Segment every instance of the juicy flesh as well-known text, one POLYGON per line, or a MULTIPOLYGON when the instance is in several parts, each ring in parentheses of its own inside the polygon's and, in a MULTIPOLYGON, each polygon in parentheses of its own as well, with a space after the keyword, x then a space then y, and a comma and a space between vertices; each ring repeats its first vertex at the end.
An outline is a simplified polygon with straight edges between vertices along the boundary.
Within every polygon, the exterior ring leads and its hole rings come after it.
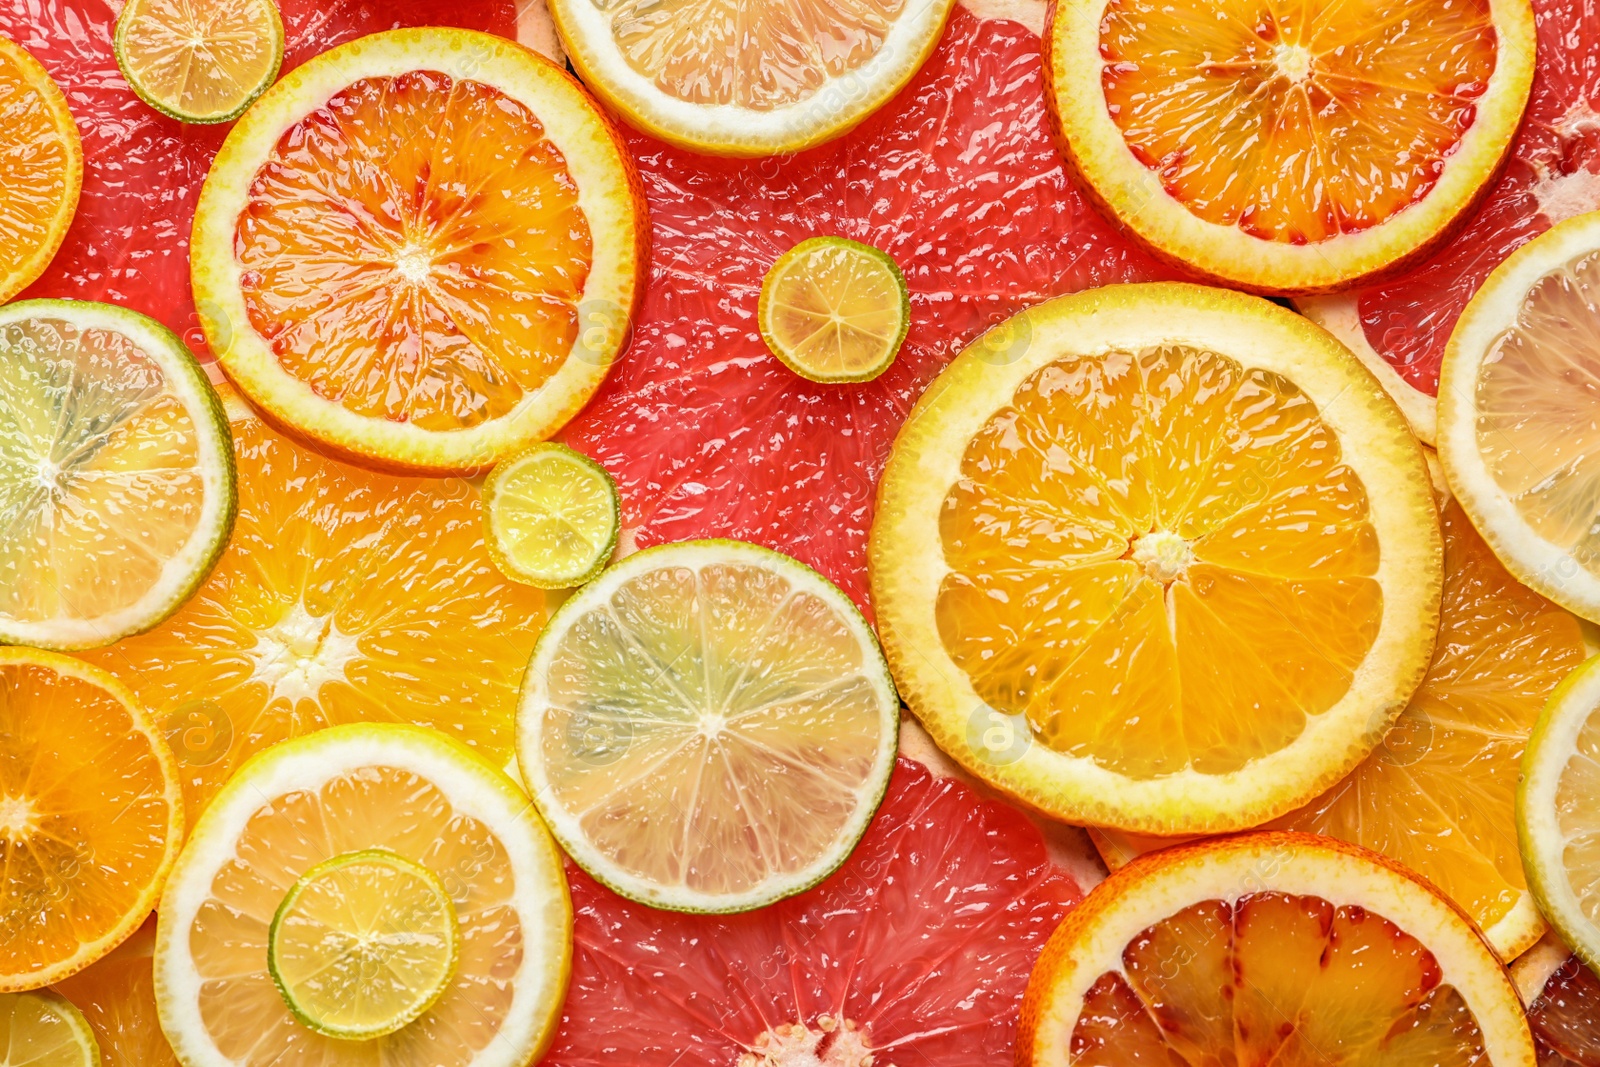
POLYGON ((834 848, 840 832, 870 799, 861 795, 882 743, 882 699, 856 636, 833 606, 774 571, 750 564, 710 562, 696 569, 667 565, 621 584, 606 602, 571 622, 551 660, 542 754, 554 801, 579 820, 588 843, 625 869, 658 885, 712 894, 735 894, 805 869, 834 848))
POLYGON ((156 922, 153 915, 140 930, 107 956, 53 987, 81 1010, 94 1033, 101 1052, 102 1067, 178 1067, 178 1062, 159 1025, 155 996, 152 959, 156 922))
MULTIPOLYGON (((1570 956, 1549 978, 1528 1009, 1528 1021, 1542 1052, 1547 1051, 1580 1067, 1600 1067, 1600 979, 1575 956, 1570 956)), ((1541 1057, 1541 1067, 1546 1067, 1546 1060, 1541 1057)))
POLYGON ((200 519, 205 498, 195 425, 159 366, 123 335, 48 318, 30 318, 0 327, 0 614, 24 622, 98 617, 138 603, 161 579, 169 560, 186 546, 200 519))
POLYGON ((1173 347, 1056 361, 1033 374, 971 440, 940 517, 947 574, 941 584, 935 612, 943 644, 991 709, 1022 717, 1049 746, 1133 777, 1149 778, 1181 771, 1226 773, 1294 742, 1309 722, 1341 700, 1380 627, 1383 594, 1375 578, 1379 552, 1364 487, 1312 403, 1288 381, 1209 352, 1173 347))
POLYGON ((560 369, 577 335, 577 311, 591 266, 592 240, 575 183, 536 115, 494 87, 425 70, 392 77, 358 80, 287 131, 255 178, 238 224, 235 247, 250 324, 269 346, 285 372, 354 414, 442 431, 469 427, 504 416, 560 369))
POLYGON ((30 82, 28 74, 5 52, 0 52, 0 114, 5 118, 0 138, 0 293, 11 293, 27 279, 15 279, 15 272, 31 267, 30 275, 42 266, 31 261, 64 227, 63 208, 70 195, 67 180, 73 145, 58 124, 58 114, 30 82))
POLYGON ((10 1067, 99 1067, 76 1030, 65 1016, 65 1009, 56 1001, 36 993, 0 994, 0 1048, 5 1049, 5 1063, 10 1067))
POLYGON ((494 498, 492 523, 502 551, 527 572, 544 576, 582 578, 591 571, 610 544, 617 527, 617 508, 612 488, 602 474, 568 456, 543 452, 518 464, 500 479, 494 498))
POLYGON ((869 253, 848 246, 819 245, 801 252, 764 285, 769 308, 765 325, 785 355, 820 379, 860 377, 882 368, 895 353, 905 320, 903 284, 886 264, 869 253))
POLYGON ((1587 920, 1592 924, 1600 925, 1600 815, 1600 728, 1600 713, 1591 713, 1578 734, 1574 752, 1561 772, 1555 795, 1557 825, 1564 841, 1562 860, 1565 875, 1587 920))
POLYGON ((243 1067, 265 1067, 291 1055, 304 1063, 384 1063, 393 1067, 457 1067, 471 1062, 504 1025, 512 996, 512 980, 522 967, 526 936, 512 898, 514 879, 504 845, 486 824, 456 809, 438 786, 405 770, 371 765, 338 774, 318 789, 275 797, 252 814, 235 844, 235 853, 218 871, 187 935, 193 962, 200 975, 199 1020, 224 1056, 243 1067), (266 965, 270 921, 283 898, 310 867, 343 853, 370 848, 386 848, 437 874, 454 907, 459 921, 460 953, 456 974, 442 996, 419 1020, 395 1032, 357 1044, 313 1032, 294 1019, 273 981, 266 965))
POLYGON ((1308 0, 1287 5, 1258 0, 1111 0, 1100 27, 1102 82, 1108 110, 1129 148, 1166 191, 1202 220, 1236 228, 1262 239, 1295 244, 1312 243, 1376 226, 1427 195, 1473 121, 1496 62, 1496 37, 1487 5, 1449 0, 1308 0))
POLYGON ((765 111, 806 100, 828 81, 849 74, 876 57, 906 4, 903 0, 605 0, 593 0, 609 19, 612 35, 626 64, 666 95, 695 104, 730 105, 765 111))
POLYGON ((1589 575, 1600 576, 1600 531, 1594 521, 1596 499, 1600 497, 1600 427, 1592 415, 1600 400, 1600 304, 1591 291, 1600 278, 1600 253, 1589 253, 1544 276, 1529 291, 1515 321, 1486 354, 1473 387, 1478 410, 1476 429, 1479 451, 1489 475, 1539 536, 1567 553, 1589 575))
POLYGON ((335 859, 303 876, 279 915, 273 936, 278 980, 291 1005, 326 1029, 372 1037, 395 1031, 410 1021, 442 991, 452 976, 456 943, 454 908, 443 887, 430 872, 371 849, 335 859))
POLYGON ((128 918, 159 872, 168 842, 173 800, 167 796, 167 780, 151 739, 139 730, 128 709, 107 692, 86 681, 30 665, 0 665, 0 840, 0 974, 22 975, 74 959, 82 946, 108 936, 128 918))
POLYGON ((348 721, 399 721, 435 727, 468 744, 498 765, 511 757, 513 716, 521 675, 546 611, 542 593, 504 579, 486 553, 477 490, 461 479, 400 479, 327 460, 284 439, 248 417, 232 424, 238 461, 239 511, 231 543, 207 582, 174 616, 154 630, 84 656, 120 676, 158 718, 179 761, 191 817, 197 814, 245 758, 277 741, 348 721))
POLYGON ((1124 950, 1120 968, 1103 973, 1089 989, 1071 1038, 1069 1061, 1078 1067, 1119 1067, 1128 1063, 1213 1064, 1243 1067, 1322 1067, 1331 1063, 1354 1067, 1405 1064, 1462 1067, 1483 1062, 1485 1051, 1477 1022, 1459 993, 1442 979, 1438 962, 1421 943, 1381 916, 1353 905, 1335 906, 1319 898, 1264 892, 1229 901, 1209 900, 1189 907, 1143 930, 1124 950))
POLYGON ((155 98, 185 115, 203 117, 229 115, 273 73, 278 61, 270 0, 131 0, 137 5, 125 35, 124 57, 137 81, 155 98))

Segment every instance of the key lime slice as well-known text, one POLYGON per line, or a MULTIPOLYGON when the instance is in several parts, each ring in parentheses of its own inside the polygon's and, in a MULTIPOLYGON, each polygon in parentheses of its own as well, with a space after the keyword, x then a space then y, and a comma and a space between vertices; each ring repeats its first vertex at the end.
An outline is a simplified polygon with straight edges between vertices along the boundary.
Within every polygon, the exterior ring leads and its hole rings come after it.
POLYGON ((485 542, 496 565, 511 579, 545 589, 572 588, 594 578, 610 559, 616 545, 620 523, 620 500, 614 480, 600 465, 564 445, 543 442, 499 463, 486 481, 484 493, 485 542))
POLYGON ((268 966, 277 987, 296 1018, 321 1033, 345 1039, 364 1039, 393 1033, 419 1017, 440 998, 454 974, 460 949, 455 907, 437 876, 422 866, 381 848, 344 853, 309 869, 281 902, 269 930, 268 966))
POLYGON ((868 381, 880 375, 893 361, 905 337, 910 319, 908 288, 900 268, 890 256, 874 247, 840 237, 828 236, 804 240, 779 258, 765 276, 757 308, 761 333, 769 349, 789 368, 809 380, 823 383, 868 381))
POLYGON ((1542 912, 1576 954, 1600 974, 1600 660, 1599 656, 1579 667, 1556 689, 1535 727, 1524 757, 1517 801, 1518 839, 1527 879, 1542 912))
POLYGON ((119 68, 138 96, 155 109, 180 121, 206 124, 227 122, 239 117, 276 79, 284 56, 284 30, 274 0, 129 0, 118 18, 114 38, 114 49, 119 68))
POLYGON ((0 995, 0 1035, 3 1035, 5 1052, 0 1064, 4 1067, 100 1067, 101 1059, 98 1044, 88 1023, 79 1009, 55 992, 42 989, 29 992, 0 995))
POLYGON ((225 546, 235 512, 235 470, 230 435, 220 403, 195 358, 172 332, 146 316, 107 304, 37 299, 0 307, 0 641, 66 650, 97 647, 152 627, 168 616, 200 585, 225 546))
POLYGON ((518 761, 533 796, 571 858, 620 894, 654 906, 684 911, 729 912, 755 908, 806 889, 839 867, 859 840, 886 790, 898 739, 898 700, 872 631, 847 597, 814 570, 770 550, 734 541, 709 540, 660 546, 629 556, 568 599, 547 624, 529 664, 518 715, 518 761))

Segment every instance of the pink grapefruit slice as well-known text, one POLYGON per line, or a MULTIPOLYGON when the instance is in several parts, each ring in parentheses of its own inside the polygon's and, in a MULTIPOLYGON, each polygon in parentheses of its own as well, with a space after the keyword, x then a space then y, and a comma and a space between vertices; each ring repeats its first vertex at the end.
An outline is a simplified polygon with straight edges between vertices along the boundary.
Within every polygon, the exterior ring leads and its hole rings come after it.
POLYGON ((844 866, 820 886, 758 911, 728 916, 671 914, 626 901, 568 865, 576 923, 573 970, 562 1025, 543 1067, 585 1067, 598 1063, 688 1063, 736 1067, 862 1067, 929 1063, 947 1067, 987 1067, 1010 1059, 1020 999, 1037 954, 1060 918, 1083 895, 1074 880, 1049 862, 1042 834, 1019 811, 978 796, 955 779, 936 779, 919 764, 901 758, 873 824, 844 866))

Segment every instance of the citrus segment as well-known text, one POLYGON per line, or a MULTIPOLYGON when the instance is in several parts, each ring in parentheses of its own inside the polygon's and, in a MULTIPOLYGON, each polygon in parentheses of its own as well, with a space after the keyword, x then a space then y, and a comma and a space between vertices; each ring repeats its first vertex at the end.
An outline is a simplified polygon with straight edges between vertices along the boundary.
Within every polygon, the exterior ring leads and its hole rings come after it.
POLYGON ((204 373, 178 338, 149 318, 113 306, 67 301, 22 301, 0 309, 0 517, 0 640, 67 649, 99 646, 154 626, 174 611, 204 579, 226 544, 235 509, 234 469, 225 418, 204 373))
POLYGON ((453 976, 460 947, 455 907, 440 880, 428 869, 383 849, 366 849, 335 856, 305 872, 281 902, 269 928, 267 965, 295 1019, 317 1031, 339 1039, 364 1040, 392 1033, 417 1019, 443 995, 453 976))
POLYGON ((485 549, 477 490, 462 480, 409 479, 376 474, 323 458, 275 433, 233 395, 227 401, 240 471, 240 510, 232 541, 209 580, 171 619, 156 629, 87 656, 132 686, 156 716, 179 758, 186 799, 196 815, 247 757, 280 740, 343 722, 396 721, 432 726, 472 746, 498 765, 510 758, 517 686, 545 614, 543 594, 502 578, 485 549))
POLYGON ((83 176, 83 155, 79 134, 63 93, 40 63, 17 43, 0 34, 0 105, 6 116, 5 130, 0 135, 0 304, 30 285, 48 266, 65 238, 79 199, 83 176))
MULTIPOLYGON (((1439 635, 1429 671, 1383 742, 1351 775, 1309 804, 1268 824, 1268 828, 1318 833, 1368 847, 1425 876, 1472 917, 1501 958, 1510 961, 1537 940, 1544 929, 1525 882, 1515 842, 1515 789, 1526 738, 1551 692, 1584 657, 1583 637, 1577 619, 1512 579, 1470 525, 1457 503, 1450 501, 1441 512, 1445 566, 1439 635)), ((1117 867, 1144 851, 1172 844, 1172 840, 1097 829, 1092 835, 1109 865, 1117 867)))
POLYGON ((842 238, 820 237, 803 241, 777 259, 763 280, 758 311, 762 336, 769 350, 797 374, 814 382, 866 381, 880 375, 894 359, 909 327, 909 301, 904 277, 895 261, 875 248, 842 238))
POLYGON ((1528 1009, 1528 1019, 1539 1053, 1540 1067, 1596 1067, 1600 1062, 1600 978, 1555 938, 1549 938, 1512 965, 1511 972, 1528 1009))
POLYGON ((156 920, 153 914, 142 927, 109 954, 78 973, 55 984, 53 988, 73 1003, 83 1014, 95 1036, 103 1067, 178 1067, 178 1062, 159 1026, 153 982, 152 956, 155 942, 156 920))
POLYGON ((1050 864, 1039 829, 1008 805, 984 800, 954 779, 935 779, 918 763, 899 760, 885 799, 864 838, 838 872, 811 890, 750 913, 725 916, 664 913, 618 897, 575 868, 569 869, 576 913, 574 967, 563 1025, 544 1063, 551 1067, 575 1067, 604 1061, 647 1062, 681 1054, 697 1063, 744 1067, 819 1063, 833 1067, 927 1061, 951 1067, 991 1067, 1012 1055, 1017 1007, 1029 969, 1053 925, 1081 896, 1072 879, 1050 864))
POLYGON ((1326 290, 1401 264, 1443 237, 1492 179, 1518 127, 1534 74, 1535 27, 1528 0, 1500 0, 1484 5, 1415 0, 1402 4, 1322 2, 1285 8, 1255 0, 1167 4, 1143 0, 1093 0, 1059 7, 1047 35, 1048 98, 1059 120, 1064 150, 1094 194, 1127 229, 1161 253, 1213 277, 1265 291, 1326 290))
POLYGON ((214 165, 196 211, 193 281, 209 342, 230 377, 266 411, 309 437, 354 456, 407 469, 445 471, 486 467, 513 447, 548 436, 587 401, 620 349, 637 295, 646 232, 634 174, 605 120, 576 85, 549 62, 499 37, 431 28, 376 35, 325 53, 285 77, 235 126, 214 165), (612 329, 591 329, 596 313, 615 319, 612 329))
POLYGON ((80 1011, 58 994, 45 990, 0 994, 0 1046, 5 1049, 3 1061, 6 1067, 100 1067, 100 1055, 93 1032, 80 1011))
POLYGON ((7 874, 0 900, 0 992, 36 988, 68 976, 100 958, 133 932, 149 913, 183 836, 184 811, 171 753, 130 691, 104 672, 64 656, 30 649, 0 649, 0 716, 6 724, 0 746, 0 859, 7 874))
POLYGON ((119 67, 131 87, 150 106, 183 122, 218 123, 235 120, 276 78, 285 50, 283 27, 274 0, 129 0, 119 15, 114 41, 119 67))
POLYGON ((562 605, 547 626, 528 665, 518 717, 518 766, 554 832, 576 863, 624 896, 675 910, 729 912, 761 906, 811 886, 840 865, 865 830, 893 768, 899 704, 872 631, 845 597, 819 574, 772 551, 732 541, 700 541, 659 547, 627 557, 562 605))
MULTIPOLYGON (((536 1060, 556 1027, 571 958, 571 913, 558 852, 522 794, 502 772, 432 730, 391 724, 355 724, 284 742, 253 760, 198 821, 168 884, 160 906, 155 971, 160 1021, 185 1067, 268 1064, 306 1056, 326 1065, 388 1063, 410 1067, 519 1067, 536 1060), (459 960, 442 996, 420 1017, 392 1033, 358 1041, 326 1036, 296 1020, 268 969, 272 920, 307 872, 335 856, 382 848, 431 873, 448 895, 459 926, 459 960)), ((354 1013, 361 1005, 346 1002, 340 1010, 354 1013)))
POLYGON ((1324 789, 1365 757, 1426 669, 1438 617, 1440 542, 1424 461, 1392 403, 1337 343, 1302 319, 1254 298, 1186 285, 1116 287, 1040 305, 1006 328, 1033 338, 1026 355, 1001 369, 986 361, 983 341, 972 345, 929 389, 899 437, 881 485, 870 551, 874 595, 887 654, 909 704, 941 746, 974 773, 1061 818, 1149 831, 1241 828, 1281 814, 1324 789), (1008 741, 990 744, 991 723, 1008 741))
POLYGON ((543 588, 570 588, 591 579, 607 564, 615 548, 620 525, 620 502, 614 481, 597 463, 563 445, 543 442, 498 463, 484 485, 485 540, 492 557, 507 577, 543 588))
POLYGON ((1533 1065, 1535 1053, 1514 987, 1469 921, 1420 878, 1364 850, 1304 834, 1260 833, 1179 848, 1142 858, 1113 875, 1061 924, 1041 955, 1030 980, 1019 1028, 1017 1063, 1026 1067, 1133 1062, 1282 1064, 1286 1067, 1319 1064, 1533 1065))

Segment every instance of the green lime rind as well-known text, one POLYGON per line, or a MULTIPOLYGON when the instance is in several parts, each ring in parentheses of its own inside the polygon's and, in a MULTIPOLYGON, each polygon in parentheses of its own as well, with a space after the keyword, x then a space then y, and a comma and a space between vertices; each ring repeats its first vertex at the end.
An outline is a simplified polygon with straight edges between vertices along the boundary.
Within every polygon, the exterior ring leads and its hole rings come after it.
POLYGON ((339 854, 308 869, 283 898, 270 924, 267 957, 268 970, 285 1004, 298 1022, 319 1033, 344 1040, 367 1040, 396 1032, 418 1019, 436 1004, 448 988, 456 973, 460 955, 460 930, 454 904, 437 876, 425 867, 386 848, 369 848, 339 854), (304 1005, 282 976, 279 956, 280 926, 308 887, 323 876, 356 863, 380 863, 404 870, 428 884, 446 904, 450 922, 450 959, 446 970, 427 996, 419 998, 402 1014, 367 1027, 347 1028, 329 1024, 304 1005))
POLYGON ((203 455, 211 453, 211 468, 201 468, 208 492, 217 494, 215 501, 202 508, 202 518, 184 550, 169 559, 166 566, 171 569, 183 553, 188 555, 176 577, 159 586, 138 603, 118 613, 121 618, 103 617, 27 624, 0 612, 0 644, 17 644, 61 651, 75 651, 109 645, 122 638, 154 628, 170 616, 201 587, 228 544, 237 511, 237 472, 231 431, 223 404, 197 358, 174 332, 152 318, 117 305, 61 299, 35 299, 0 306, 0 331, 12 323, 34 318, 66 320, 83 329, 102 329, 124 335, 161 368, 195 426, 203 455))
POLYGON ((860 841, 887 792, 898 753, 900 701, 889 668, 872 628, 851 599, 831 581, 811 567, 780 552, 743 541, 716 538, 670 543, 638 551, 608 568, 600 578, 579 590, 555 610, 536 643, 522 685, 517 715, 517 759, 527 790, 544 821, 569 857, 595 879, 623 897, 657 909, 692 914, 728 914, 755 910, 813 888, 841 868, 860 841), (582 613, 610 597, 612 586, 644 572, 671 565, 675 558, 698 553, 763 563, 834 608, 855 634, 864 659, 861 669, 883 695, 884 725, 874 757, 873 769, 860 791, 857 816, 836 838, 831 848, 797 877, 731 897, 671 889, 635 876, 606 860, 581 832, 581 823, 556 804, 542 760, 543 680, 548 662, 568 628, 582 613))
MULTIPOLYGON (((1532 731, 1523 757, 1516 799, 1516 822, 1519 848, 1527 881, 1541 912, 1567 944, 1595 972, 1600 975, 1600 926, 1588 917, 1571 881, 1564 859, 1565 839, 1559 824, 1555 803, 1564 770, 1577 753, 1577 738, 1590 718, 1600 713, 1600 655, 1577 667, 1553 692, 1532 731)), ((1591 807, 1593 832, 1600 833, 1600 796, 1591 807)))
POLYGON ((142 0, 128 0, 117 20, 113 36, 113 50, 118 67, 124 78, 139 98, 161 114, 189 124, 212 125, 235 121, 269 88, 275 83, 281 70, 285 49, 285 34, 280 14, 273 0, 259 0, 269 17, 275 57, 270 69, 258 83, 248 88, 231 109, 224 113, 200 115, 183 111, 181 107, 163 99, 149 88, 131 67, 126 57, 128 35, 142 7, 142 0))
POLYGON ((569 447, 555 442, 542 442, 521 450, 497 464, 485 481, 482 504, 485 527, 485 542, 493 563, 511 580, 545 590, 571 589, 587 583, 602 573, 614 554, 620 533, 621 519, 621 502, 619 490, 612 476, 597 462, 569 447), (604 487, 610 503, 610 520, 608 534, 597 542, 590 541, 594 551, 578 566, 558 572, 536 570, 517 560, 507 546, 502 524, 510 519, 504 511, 508 506, 502 493, 506 480, 521 466, 542 459, 569 463, 577 475, 604 487))
POLYGON ((869 245, 839 236, 821 236, 804 240, 779 257, 764 277, 758 304, 758 325, 764 342, 773 355, 798 376, 820 384, 842 384, 869 381, 881 375, 895 360, 907 334, 911 317, 908 286, 902 270, 893 258, 881 250, 869 245), (885 268, 894 277, 900 297, 900 326, 891 343, 887 344, 879 361, 855 374, 823 372, 800 361, 776 336, 769 323, 770 298, 778 279, 785 275, 791 263, 818 247, 846 248, 871 258, 885 268))

